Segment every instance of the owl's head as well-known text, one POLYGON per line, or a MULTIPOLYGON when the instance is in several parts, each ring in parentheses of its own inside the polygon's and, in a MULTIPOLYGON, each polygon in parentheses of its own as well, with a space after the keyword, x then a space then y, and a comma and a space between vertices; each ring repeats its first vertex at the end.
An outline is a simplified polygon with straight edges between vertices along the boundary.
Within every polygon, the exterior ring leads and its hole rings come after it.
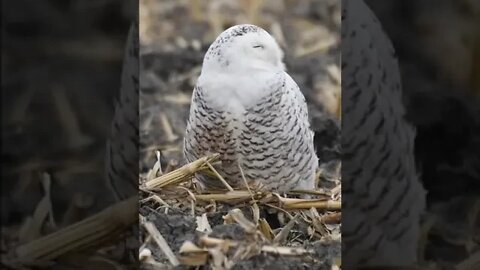
POLYGON ((284 70, 283 53, 281 49, 273 37, 266 31, 258 26, 246 24, 242 24, 231 27, 221 33, 209 48, 204 58, 203 70, 208 69, 219 71, 224 70, 230 71, 259 70, 266 70, 273 71, 284 70))

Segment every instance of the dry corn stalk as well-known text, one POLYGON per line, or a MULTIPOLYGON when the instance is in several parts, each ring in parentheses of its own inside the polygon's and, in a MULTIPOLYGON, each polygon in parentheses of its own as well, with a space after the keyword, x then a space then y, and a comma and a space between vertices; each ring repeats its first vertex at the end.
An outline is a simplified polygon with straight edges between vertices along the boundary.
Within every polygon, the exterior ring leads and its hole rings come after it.
POLYGON ((190 241, 185 241, 181 247, 179 251, 180 255, 179 257, 179 261, 184 265, 197 266, 204 265, 207 263, 208 257, 208 251, 205 249, 200 248, 190 241))
POLYGON ((180 168, 171 172, 150 180, 145 183, 145 189, 150 191, 157 190, 166 186, 171 185, 178 184, 187 180, 191 177, 197 172, 208 169, 208 164, 215 163, 219 157, 218 153, 210 156, 203 157, 180 168))
POLYGON ((213 200, 217 202, 232 203, 232 204, 251 200, 251 193, 247 190, 233 190, 235 191, 230 191, 225 193, 211 194, 195 194, 195 197, 197 200, 206 201, 208 202, 213 200))
MULTIPOLYGON (((215 248, 219 246, 224 247, 236 247, 240 245, 240 243, 227 240, 212 238, 207 238, 202 241, 207 243, 210 247, 205 247, 201 248, 189 241, 185 242, 180 251, 180 260, 182 264, 193 266, 197 266, 206 265, 208 262, 208 253, 215 251, 215 248)), ((282 247, 269 245, 265 245, 260 248, 261 252, 271 253, 288 256, 300 256, 310 254, 313 252, 302 248, 290 247, 282 247)))
POLYGON ((298 219, 299 215, 297 214, 294 218, 289 221, 274 238, 273 241, 273 243, 278 245, 284 243, 286 240, 291 230, 295 224, 295 223, 298 219))
MULTIPOLYGON (((307 199, 285 198, 280 196, 279 194, 266 192, 257 192, 253 194, 253 200, 260 200, 261 203, 266 204, 273 202, 278 202, 280 207, 285 210, 304 209, 309 209, 313 207, 319 209, 337 211, 341 211, 341 202, 337 201, 321 199, 307 199)), ((231 204, 236 204, 238 203, 252 201, 252 194, 247 190, 235 190, 224 193, 198 194, 194 194, 196 200, 204 201, 208 202, 212 201, 231 204)))
POLYGON ((229 213, 223 218, 227 221, 228 220, 234 221, 240 225, 247 233, 252 234, 256 232, 256 230, 257 226, 245 217, 243 213, 240 209, 236 208, 229 211, 229 213))
POLYGON ((262 218, 263 219, 260 219, 258 228, 259 230, 264 236, 267 240, 272 241, 274 238, 274 234, 272 229, 268 222, 267 223, 266 219, 262 218))
POLYGON ((180 264, 177 258, 171 249, 167 242, 152 222, 147 222, 143 223, 143 225, 148 232, 149 234, 155 241, 159 247, 163 252, 169 261, 173 266, 177 266, 180 264))
POLYGON ((68 253, 85 249, 92 246, 98 246, 116 238, 130 226, 137 222, 138 214, 138 197, 135 196, 111 206, 97 214, 55 232, 20 246, 15 251, 18 260, 22 263, 30 263, 38 261, 46 261, 54 259, 68 253))
POLYGON ((285 198, 278 196, 277 197, 281 205, 284 209, 309 209, 313 207, 313 208, 329 210, 337 210, 337 211, 341 210, 341 202, 339 201, 326 200, 310 199, 301 199, 289 198, 285 198))
MULTIPOLYGON (((225 239, 215 238, 207 236, 204 236, 199 238, 200 242, 198 246, 189 241, 185 242, 180 249, 180 260, 183 264, 192 265, 206 265, 208 258, 207 254, 219 248, 226 253, 231 248, 239 248, 249 244, 247 243, 225 239)), ((313 252, 304 248, 266 245, 261 245, 259 250, 263 252, 287 256, 301 256, 309 254, 313 252)), ((255 255, 254 253, 249 255, 255 255)))

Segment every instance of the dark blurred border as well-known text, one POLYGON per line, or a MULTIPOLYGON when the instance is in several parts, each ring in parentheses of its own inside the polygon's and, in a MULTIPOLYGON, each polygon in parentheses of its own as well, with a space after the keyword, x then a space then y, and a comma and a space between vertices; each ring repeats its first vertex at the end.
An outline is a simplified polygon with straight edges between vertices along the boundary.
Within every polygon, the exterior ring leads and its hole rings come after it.
MULTIPOLYGON (((426 211, 422 217, 419 262, 424 268, 428 265, 437 269, 478 269, 480 244, 480 90, 479 80, 480 76, 480 1, 430 0, 421 1, 411 0, 365 0, 392 42, 398 58, 402 79, 404 104, 406 108, 406 119, 416 128, 415 147, 415 161, 420 180, 426 191, 426 211)), ((349 213, 344 211, 342 217, 343 227, 349 222, 349 213)), ((343 196, 343 201, 349 201, 348 196, 343 196)), ((342 189, 352 188, 343 184, 342 189)), ((398 254, 399 258, 404 254, 398 254)))
POLYGON ((449 0, 433 1, 394 1, 366 0, 378 17, 397 50, 401 72, 408 120, 416 127, 415 152, 416 161, 421 180, 427 192, 427 208, 423 223, 424 232, 423 253, 419 259, 425 263, 430 262, 439 268, 478 269, 480 262, 478 255, 480 247, 480 86, 478 78, 480 78, 480 1, 453 1, 449 0))
MULTIPOLYGON (((118 99, 125 44, 132 19, 138 14, 138 1, 103 0, 99 1, 27 0, 2 1, 2 67, 1 78, 2 90, 1 191, 1 238, 2 264, 10 263, 16 247, 65 228, 88 217, 92 216, 109 207, 115 202, 104 178, 105 143, 109 133, 114 111, 114 100, 118 99)), ((89 259, 100 247, 89 247, 80 254, 69 256, 52 264, 53 269, 61 269, 66 266, 108 269, 115 263, 122 265, 134 262, 135 258, 125 251, 125 240, 115 246, 116 239, 109 244, 115 247, 106 248, 101 255, 112 262, 103 264, 89 259)))

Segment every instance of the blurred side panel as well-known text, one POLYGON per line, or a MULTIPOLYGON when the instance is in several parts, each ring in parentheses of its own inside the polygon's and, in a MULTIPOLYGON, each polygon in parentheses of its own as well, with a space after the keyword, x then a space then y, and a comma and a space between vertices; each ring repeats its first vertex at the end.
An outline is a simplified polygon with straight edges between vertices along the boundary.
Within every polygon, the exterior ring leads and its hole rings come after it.
POLYGON ((418 240, 420 236, 420 220, 424 210, 425 194, 416 169, 414 151, 415 129, 407 120, 403 100, 403 90, 400 71, 395 50, 388 36, 375 15, 363 1, 345 0, 342 4, 342 169, 342 242, 343 246, 342 261, 344 269, 354 269, 365 266, 386 267, 413 267, 418 263, 417 258, 418 240))
MULTIPOLYGON (((352 226, 360 219, 353 210, 358 210, 371 220, 376 209, 389 205, 388 194, 396 190, 410 201, 407 216, 422 209, 419 204, 425 204, 419 220, 418 231, 415 239, 415 262, 421 267, 429 266, 438 269, 478 269, 480 262, 478 258, 480 227, 479 219, 480 193, 480 94, 478 80, 479 76, 480 6, 478 1, 453 1, 449 0, 433 1, 393 1, 365 0, 366 5, 377 19, 376 24, 381 26, 382 30, 393 46, 398 64, 400 96, 383 101, 382 109, 394 100, 401 100, 404 112, 402 118, 389 117, 382 121, 382 128, 390 123, 397 127, 396 135, 402 136, 401 122, 406 123, 413 128, 413 157, 416 176, 405 178, 412 183, 420 183, 419 190, 424 189, 425 196, 422 202, 412 199, 415 188, 403 194, 398 188, 390 186, 386 188, 379 182, 367 188, 359 181, 362 177, 353 173, 369 171, 369 166, 361 166, 355 171, 358 161, 348 161, 351 155, 358 156, 371 139, 347 152, 348 138, 357 137, 363 133, 362 129, 342 133, 345 152, 342 172, 345 208, 343 212, 344 259, 348 261, 349 254, 360 255, 353 249, 355 240, 348 240, 348 229, 352 231, 352 239, 362 236, 361 227, 352 226), (353 194, 364 192, 366 198, 375 198, 377 190, 384 195, 372 205, 365 208, 353 194)), ((367 91, 360 91, 357 97, 351 90, 358 87, 347 83, 349 79, 368 83, 375 81, 375 75, 361 75, 375 58, 364 58, 358 73, 348 67, 349 62, 356 62, 350 53, 342 48, 342 58, 344 65, 342 69, 343 103, 343 127, 346 131, 353 121, 354 114, 349 113, 346 104, 364 104, 366 111, 374 102, 362 103, 362 96, 369 95, 367 91), (355 101, 348 100, 349 91, 355 101)), ((342 25, 343 45, 363 55, 378 42, 370 43, 365 39, 351 42, 359 32, 352 32, 348 22, 349 10, 347 5, 345 20, 342 25)), ((398 249, 392 260, 406 263, 409 249, 398 249)), ((398 199, 386 217, 403 210, 403 199, 398 199)), ((388 82, 393 72, 383 72, 383 64, 379 66, 381 82, 388 82)), ((375 152, 369 152, 368 159, 376 159, 375 152)), ((372 125, 365 130, 375 131, 378 126, 372 125)), ((384 157, 380 156, 386 162, 391 158, 392 153, 384 157)), ((379 87, 377 91, 385 92, 385 87, 379 87)), ((400 164, 399 168, 407 164, 405 159, 400 164)), ((375 143, 381 145, 383 140, 379 138, 375 143)), ((380 250, 376 249, 372 256, 377 256, 380 250)), ((391 145, 406 146, 390 141, 391 145)), ((370 116, 365 118, 367 122, 374 119, 370 116)), ((387 177, 391 181, 397 181, 395 177, 387 177)), ((385 55, 378 62, 385 62, 385 55)), ((412 155, 405 152, 405 158, 412 155)), ((371 110, 377 111, 378 105, 371 110)))
MULTIPOLYGON (((135 266, 137 257, 128 252, 139 248, 125 236, 133 233, 131 226, 137 223, 136 185, 125 197, 135 197, 135 203, 131 200, 117 201, 106 177, 109 167, 106 161, 107 140, 116 135, 114 131, 118 124, 112 124, 117 104, 122 104, 126 73, 130 76, 137 76, 138 71, 125 66, 132 65, 123 58, 136 53, 128 49, 136 46, 126 45, 129 29, 138 15, 138 2, 113 0, 93 1, 20 0, 16 1, 2 1, 2 133, 1 148, 2 166, 1 210, 2 267, 11 267, 47 265, 53 269, 71 268, 112 269, 120 265, 135 266)), ((138 151, 130 147, 129 163, 138 164, 138 151)), ((138 146, 138 132, 133 131, 129 140, 138 146)), ((129 95, 129 102, 138 106, 137 96, 129 95)), ((132 166, 133 175, 137 175, 138 166, 132 166)), ((128 87, 135 91, 135 83, 128 87)))
POLYGON ((479 248, 480 225, 479 220, 480 186, 480 91, 479 85, 480 71, 479 51, 480 47, 480 2, 467 0, 455 1, 450 0, 432 1, 389 1, 367 0, 369 5, 379 18, 397 50, 403 81, 404 95, 408 120, 416 127, 415 154, 418 172, 427 192, 427 206, 422 227, 419 255, 419 260, 438 268, 479 269, 480 265, 479 248))

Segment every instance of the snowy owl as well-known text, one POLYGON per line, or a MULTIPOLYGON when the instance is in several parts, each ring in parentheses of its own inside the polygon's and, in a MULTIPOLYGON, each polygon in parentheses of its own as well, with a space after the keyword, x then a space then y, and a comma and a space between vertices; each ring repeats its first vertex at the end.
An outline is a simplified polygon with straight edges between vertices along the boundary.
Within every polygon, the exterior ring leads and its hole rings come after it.
MULTIPOLYGON (((243 176, 262 190, 285 192, 295 189, 312 190, 315 186, 315 172, 318 165, 318 159, 314 151, 313 134, 309 125, 306 101, 295 81, 285 72, 282 50, 270 34, 258 26, 244 24, 234 26, 222 32, 211 45, 205 55, 201 72, 193 92, 189 118, 184 139, 184 156, 190 162, 209 154, 219 153, 222 164, 216 168, 229 184, 234 187, 244 187, 243 176)), ((202 175, 196 176, 202 187, 220 187, 222 182, 202 175)))
POLYGON ((381 266, 397 266, 414 265, 416 260, 417 244, 420 232, 420 219, 425 203, 425 192, 417 176, 413 152, 415 131, 404 118, 405 112, 402 102, 402 91, 399 67, 395 55, 393 47, 374 15, 361 0, 347 0, 342 2, 342 144, 342 240, 345 249, 342 258, 343 269, 354 269, 358 265, 381 266))

